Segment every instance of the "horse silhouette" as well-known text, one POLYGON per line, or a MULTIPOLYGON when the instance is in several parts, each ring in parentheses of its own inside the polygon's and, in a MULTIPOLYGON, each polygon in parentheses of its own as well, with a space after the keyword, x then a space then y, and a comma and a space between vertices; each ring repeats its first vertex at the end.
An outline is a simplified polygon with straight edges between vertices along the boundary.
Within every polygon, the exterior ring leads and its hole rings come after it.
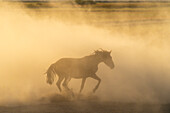
POLYGON ((46 73, 47 73, 47 83, 51 85, 54 81, 56 74, 58 75, 58 80, 56 84, 58 88, 60 91, 61 92, 62 90, 60 86, 61 84, 62 83, 63 87, 68 90, 71 90, 68 88, 68 84, 71 79, 74 78, 78 79, 82 79, 81 87, 80 90, 80 94, 84 86, 85 82, 88 77, 90 77, 94 79, 98 80, 98 82, 94 89, 93 90, 94 93, 98 88, 100 84, 101 80, 96 74, 96 73, 98 69, 98 64, 102 62, 103 62, 109 67, 112 69, 114 68, 114 64, 111 55, 111 51, 101 50, 96 50, 94 53, 94 54, 80 58, 62 58, 55 63, 53 64, 51 64, 46 73), (63 80, 64 80, 63 84, 62 82, 63 80))

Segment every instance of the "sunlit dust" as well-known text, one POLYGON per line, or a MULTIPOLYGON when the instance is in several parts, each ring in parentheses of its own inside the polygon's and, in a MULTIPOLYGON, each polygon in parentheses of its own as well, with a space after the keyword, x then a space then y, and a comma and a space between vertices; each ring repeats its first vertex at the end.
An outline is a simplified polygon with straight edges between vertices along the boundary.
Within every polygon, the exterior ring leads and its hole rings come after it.
MULTIPOLYGON (((170 74, 169 67, 170 69, 169 36, 168 32, 170 28, 168 24, 150 25, 144 25, 128 26, 124 29, 120 30, 123 26, 103 27, 99 27, 87 21, 87 18, 83 19, 81 25, 70 16, 62 21, 62 15, 58 15, 56 19, 52 16, 47 17, 45 16, 41 18, 41 15, 36 15, 33 10, 27 10, 21 6, 13 9, 14 5, 11 9, 10 5, 6 5, 2 8, 0 8, 0 49, 1 53, 0 58, 1 65, 0 66, 0 105, 7 105, 26 104, 35 103, 43 97, 59 92, 55 84, 51 86, 46 83, 46 76, 44 74, 50 65, 59 59, 65 57, 74 58, 78 58, 89 55, 100 48, 107 50, 113 50, 111 55, 115 64, 115 69, 112 70, 102 63, 99 65, 99 69, 97 75, 102 79, 101 84, 95 95, 102 101, 128 102, 165 103, 170 102, 169 92, 170 94, 170 74)), ((85 95, 90 95, 97 82, 94 80, 89 78, 82 93, 85 95)), ((77 79, 72 79, 68 86, 76 93, 78 93, 81 80, 77 79)), ((79 13, 77 18, 84 16, 84 13, 79 13)))

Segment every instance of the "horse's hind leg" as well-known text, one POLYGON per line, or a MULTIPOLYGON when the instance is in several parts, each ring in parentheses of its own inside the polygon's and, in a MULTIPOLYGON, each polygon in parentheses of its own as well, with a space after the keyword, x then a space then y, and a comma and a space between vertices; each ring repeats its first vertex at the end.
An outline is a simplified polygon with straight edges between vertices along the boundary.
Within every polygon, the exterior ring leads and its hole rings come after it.
POLYGON ((60 92, 62 91, 60 86, 62 81, 63 81, 64 77, 61 76, 60 75, 56 84, 60 92))
POLYGON ((66 77, 63 83, 64 84, 62 84, 65 89, 70 90, 68 87, 68 84, 71 79, 71 77, 66 77))
POLYGON ((71 77, 66 77, 62 85, 63 85, 64 88, 68 91, 70 91, 68 93, 70 94, 71 92, 71 96, 74 97, 74 93, 72 92, 73 91, 68 88, 68 84, 71 79, 71 77))

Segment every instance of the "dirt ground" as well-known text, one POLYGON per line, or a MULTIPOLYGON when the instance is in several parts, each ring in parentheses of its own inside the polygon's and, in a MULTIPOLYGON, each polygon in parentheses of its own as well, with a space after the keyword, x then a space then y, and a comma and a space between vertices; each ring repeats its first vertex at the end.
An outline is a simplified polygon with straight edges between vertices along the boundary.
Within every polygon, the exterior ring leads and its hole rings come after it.
POLYGON ((64 96, 60 94, 53 94, 47 97, 44 97, 40 99, 33 103, 25 104, 19 104, 4 106, 0 106, 0 113, 169 113, 170 111, 170 105, 168 104, 164 104, 138 103, 119 102, 107 101, 101 101, 99 97, 95 96, 95 94, 89 96, 79 95, 75 95, 74 99, 67 95, 64 96))
POLYGON ((143 104, 125 103, 106 102, 91 101, 93 102, 81 101, 73 101, 71 102, 59 102, 47 104, 31 105, 24 105, 8 107, 0 107, 0 112, 3 113, 169 113, 170 111, 170 105, 168 104, 164 105, 154 104, 143 104))

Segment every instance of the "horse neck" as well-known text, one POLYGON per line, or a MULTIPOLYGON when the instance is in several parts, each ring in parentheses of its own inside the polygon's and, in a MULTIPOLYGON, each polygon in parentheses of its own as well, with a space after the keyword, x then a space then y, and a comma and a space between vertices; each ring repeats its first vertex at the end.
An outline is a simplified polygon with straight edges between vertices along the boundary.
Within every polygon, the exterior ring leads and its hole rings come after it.
POLYGON ((88 56, 89 62, 93 65, 97 65, 102 62, 102 59, 100 58, 96 55, 90 55, 92 56, 88 56))

